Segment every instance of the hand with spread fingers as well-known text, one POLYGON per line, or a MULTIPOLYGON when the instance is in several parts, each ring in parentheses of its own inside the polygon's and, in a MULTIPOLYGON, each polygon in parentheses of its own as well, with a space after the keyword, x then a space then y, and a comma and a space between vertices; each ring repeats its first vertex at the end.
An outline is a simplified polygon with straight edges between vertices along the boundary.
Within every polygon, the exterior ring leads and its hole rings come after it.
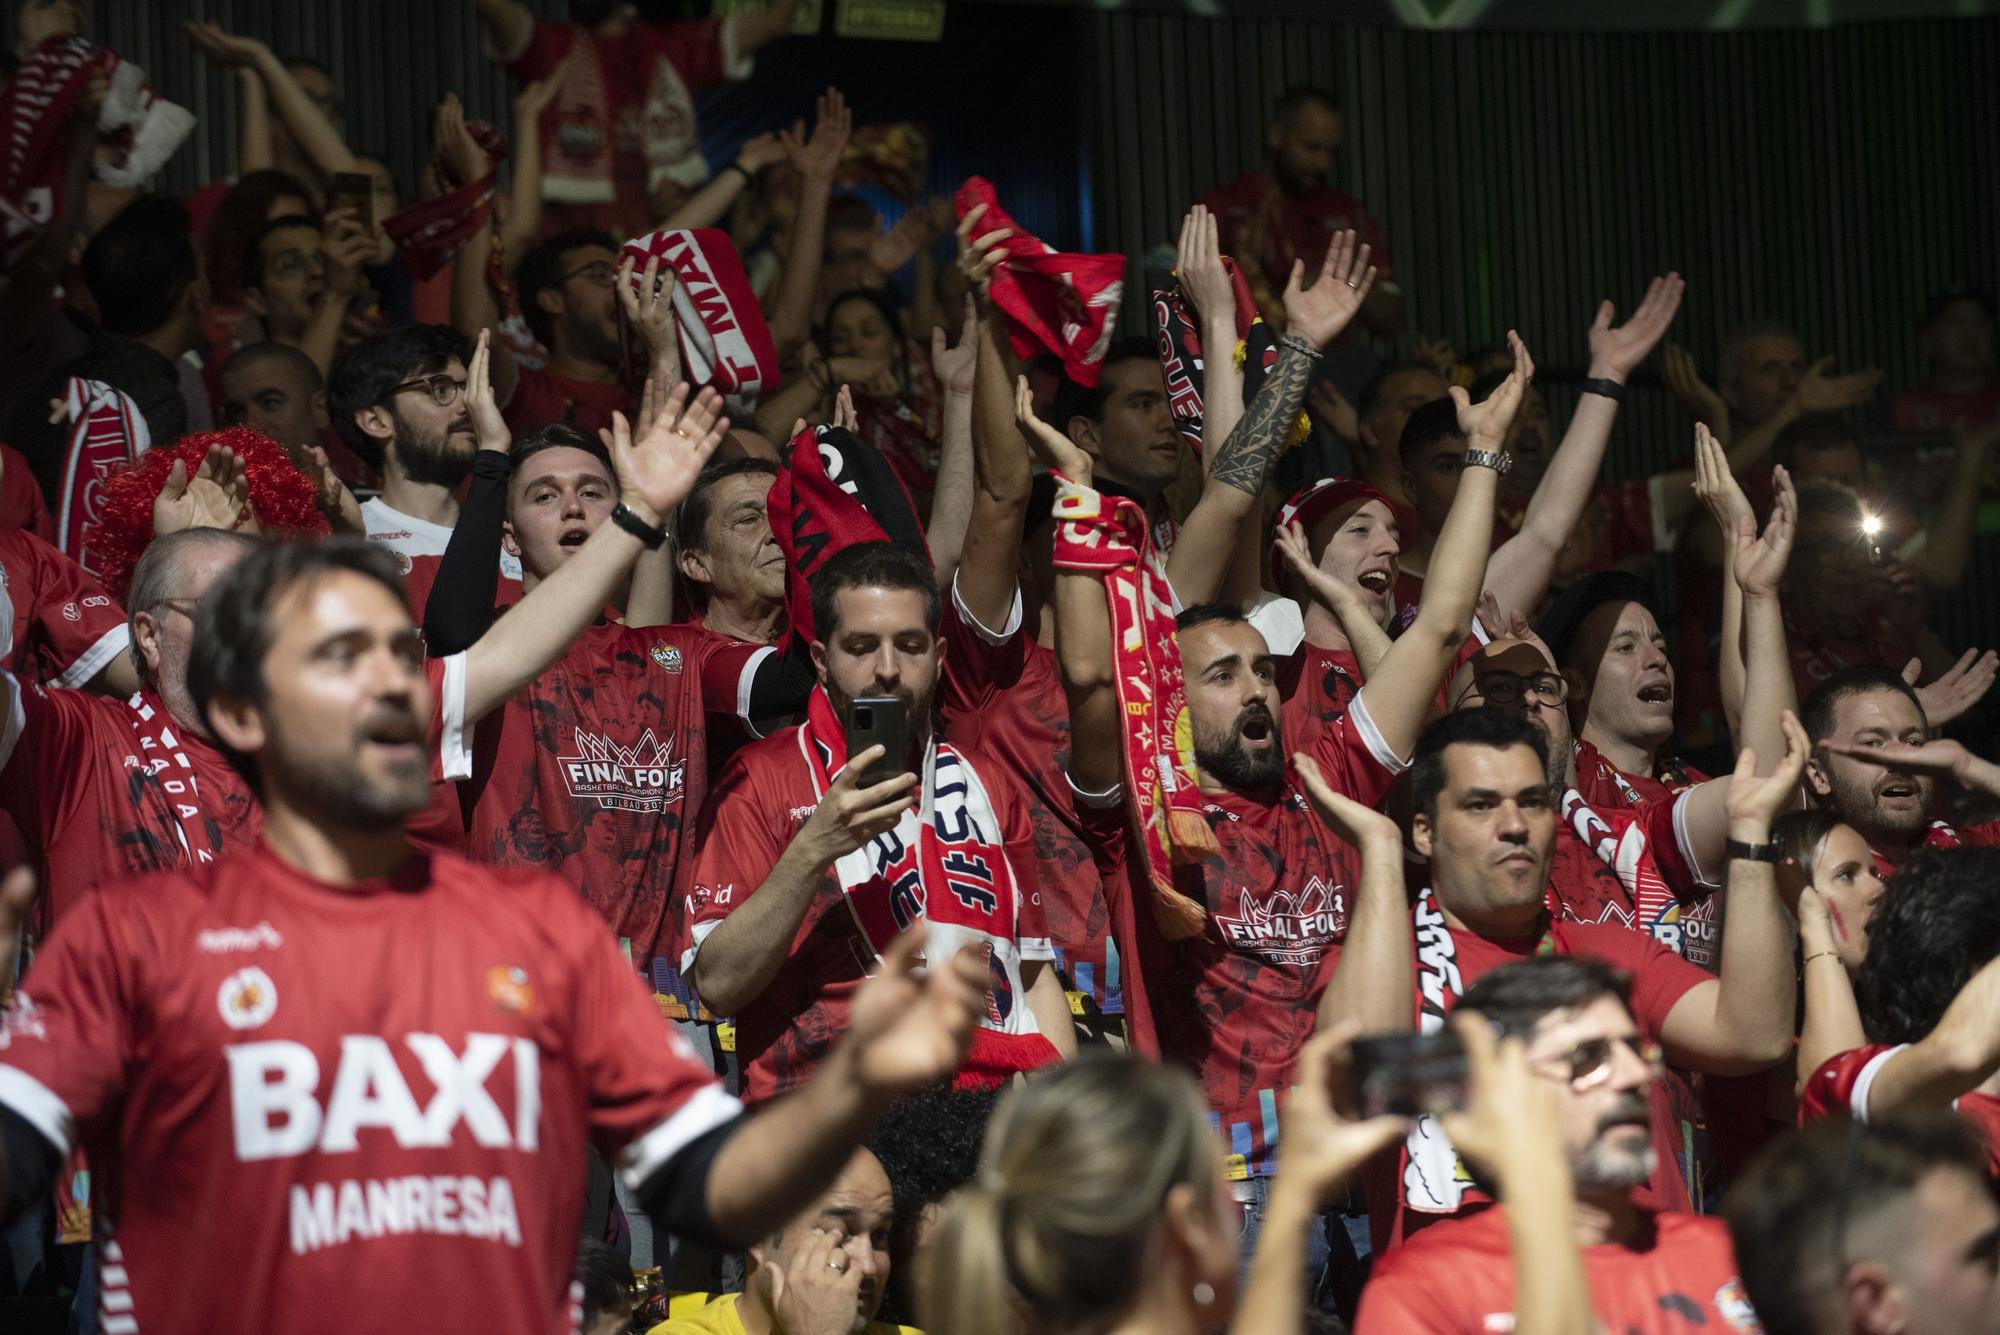
POLYGON ((258 526, 250 500, 248 480, 243 461, 228 446, 212 445, 192 477, 183 460, 175 460, 153 508, 155 537, 196 528, 211 528, 247 532, 257 532, 258 526))
POLYGON ((1360 310, 1376 278, 1376 268, 1369 263, 1370 246, 1363 242, 1357 248, 1357 233, 1350 228, 1336 235, 1331 241, 1318 274, 1310 287, 1302 286, 1306 271, 1304 261, 1296 261, 1282 298, 1288 333, 1298 334, 1320 349, 1336 340, 1360 310))
POLYGON ((1922 672, 1922 658, 1911 658, 1902 671, 1903 680, 1915 690, 1926 720, 1934 730, 1964 715, 1989 692, 2000 669, 2000 654, 1971 648, 1966 650, 1954 666, 1929 685, 1921 686, 1917 684, 1922 672))

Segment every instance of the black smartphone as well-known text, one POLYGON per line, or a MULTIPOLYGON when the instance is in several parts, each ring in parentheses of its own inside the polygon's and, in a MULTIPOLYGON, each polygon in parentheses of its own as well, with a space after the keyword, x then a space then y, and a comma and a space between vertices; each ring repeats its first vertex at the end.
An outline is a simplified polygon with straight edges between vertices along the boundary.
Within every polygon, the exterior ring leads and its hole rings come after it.
POLYGON ((1467 1066, 1462 1044, 1456 1034, 1448 1030, 1433 1034, 1397 1034, 1355 1039, 1351 1046, 1358 1106, 1363 1118, 1388 1114, 1406 1117, 1457 1110, 1465 1105, 1467 1090, 1467 1066))
POLYGON ((908 713, 903 700, 896 696, 856 698, 852 703, 846 725, 847 754, 850 758, 879 743, 884 749, 884 755, 865 769, 859 779, 859 786, 866 787, 884 782, 907 771, 908 713))
POLYGON ((374 180, 366 173, 334 173, 332 193, 334 207, 351 209, 362 227, 371 233, 375 227, 374 208, 374 180))

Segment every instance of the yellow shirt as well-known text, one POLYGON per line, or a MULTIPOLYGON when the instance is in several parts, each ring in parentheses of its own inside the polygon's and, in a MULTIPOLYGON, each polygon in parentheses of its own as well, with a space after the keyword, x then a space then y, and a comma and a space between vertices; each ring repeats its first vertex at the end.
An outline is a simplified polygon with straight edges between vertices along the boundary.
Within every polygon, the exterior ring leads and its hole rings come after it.
MULTIPOLYGON (((647 1335, 748 1335, 737 1313, 737 1294, 726 1294, 714 1298, 698 1309, 678 1314, 652 1328, 647 1335)), ((924 1335, 916 1328, 871 1321, 865 1328, 865 1335, 924 1335)), ((706 1295, 680 1295, 673 1300, 672 1307, 678 1310, 691 1296, 696 1302, 706 1295)))

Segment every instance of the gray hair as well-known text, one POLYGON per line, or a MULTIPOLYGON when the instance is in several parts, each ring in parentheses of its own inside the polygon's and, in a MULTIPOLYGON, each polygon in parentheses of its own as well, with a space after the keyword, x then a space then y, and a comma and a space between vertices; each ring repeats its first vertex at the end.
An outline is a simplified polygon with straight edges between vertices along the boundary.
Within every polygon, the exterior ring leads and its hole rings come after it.
MULTIPOLYGON (((128 624, 136 637, 136 618, 142 612, 150 614, 170 600, 184 580, 186 560, 197 548, 207 545, 235 546, 247 553, 262 545, 260 540, 250 535, 214 528, 194 528, 158 537, 148 544, 135 565, 126 600, 128 624)), ((154 685, 143 655, 134 650, 134 666, 142 682, 148 686, 154 685)))

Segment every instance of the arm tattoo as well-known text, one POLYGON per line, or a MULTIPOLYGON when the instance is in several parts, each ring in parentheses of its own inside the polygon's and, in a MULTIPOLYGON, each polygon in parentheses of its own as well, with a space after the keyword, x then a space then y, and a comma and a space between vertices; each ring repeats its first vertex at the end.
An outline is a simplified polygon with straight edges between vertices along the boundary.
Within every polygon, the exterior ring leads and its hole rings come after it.
POLYGON ((1211 479, 1250 495, 1260 494, 1270 466, 1282 451, 1303 404, 1314 358, 1282 344, 1275 364, 1241 418, 1217 451, 1210 473, 1211 479))

